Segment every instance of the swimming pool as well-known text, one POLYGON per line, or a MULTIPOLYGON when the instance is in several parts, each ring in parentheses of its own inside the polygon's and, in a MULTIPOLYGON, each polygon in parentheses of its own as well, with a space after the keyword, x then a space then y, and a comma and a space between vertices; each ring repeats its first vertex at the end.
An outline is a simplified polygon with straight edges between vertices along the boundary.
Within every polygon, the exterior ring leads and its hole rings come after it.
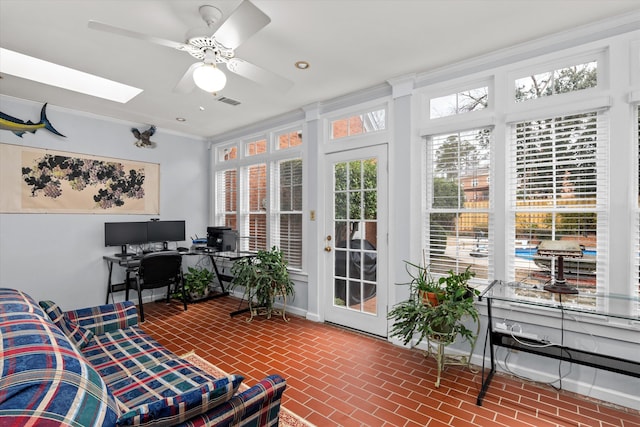
MULTIPOLYGON (((517 257, 532 261, 534 256, 537 252, 537 248, 516 248, 515 253, 517 257)), ((593 256, 597 255, 595 250, 584 250, 582 255, 593 256)))

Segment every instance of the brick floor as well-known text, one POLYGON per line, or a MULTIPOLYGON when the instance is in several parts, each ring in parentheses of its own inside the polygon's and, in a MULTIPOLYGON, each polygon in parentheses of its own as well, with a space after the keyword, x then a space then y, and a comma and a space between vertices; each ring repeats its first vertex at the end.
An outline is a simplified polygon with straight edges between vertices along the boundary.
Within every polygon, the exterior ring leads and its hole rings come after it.
POLYGON ((245 376, 245 382, 250 386, 270 373, 279 373, 288 381, 282 404, 319 427, 332 426, 430 426, 557 426, 640 427, 640 411, 617 407, 545 386, 540 386, 498 374, 494 378, 481 408, 475 404, 480 384, 480 374, 473 374, 466 368, 451 366, 445 371, 439 388, 435 389, 436 364, 419 350, 399 347, 384 340, 330 325, 313 322, 293 315, 288 323, 281 318, 257 318, 247 323, 248 314, 244 314, 231 318, 229 313, 239 308, 239 300, 230 296, 191 304, 185 313, 177 301, 167 305, 163 302, 144 304, 146 321, 141 327, 178 355, 195 349, 197 354, 226 371, 240 373, 245 376))

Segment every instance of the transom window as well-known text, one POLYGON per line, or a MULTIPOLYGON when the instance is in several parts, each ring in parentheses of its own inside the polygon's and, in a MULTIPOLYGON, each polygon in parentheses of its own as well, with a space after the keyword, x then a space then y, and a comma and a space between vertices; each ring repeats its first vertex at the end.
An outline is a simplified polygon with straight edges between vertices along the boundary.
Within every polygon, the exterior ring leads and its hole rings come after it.
POLYGON ((529 100, 596 87, 598 82, 598 61, 591 61, 570 66, 547 71, 524 77, 519 78, 515 80, 515 98, 516 102, 523 102, 529 100))
POLYGON ((267 151, 267 139, 261 139, 254 141, 246 142, 245 144, 246 156, 251 156, 266 153, 267 151))
POLYGON ((455 93, 440 97, 430 99, 430 118, 432 119, 445 117, 485 109, 488 105, 488 96, 489 88, 486 86, 455 93))
POLYGON ((218 154, 217 159, 218 162, 224 162, 234 160, 237 158, 237 148, 236 144, 231 146, 227 146, 218 148, 217 151, 218 154))
POLYGON ((362 114, 358 114, 338 119, 331 121, 331 139, 334 140, 367 133, 375 132, 386 129, 386 109, 380 109, 378 110, 370 111, 362 114))
POLYGON ((302 131, 292 131, 290 132, 286 132, 278 135, 276 142, 276 150, 282 150, 302 145, 302 131))

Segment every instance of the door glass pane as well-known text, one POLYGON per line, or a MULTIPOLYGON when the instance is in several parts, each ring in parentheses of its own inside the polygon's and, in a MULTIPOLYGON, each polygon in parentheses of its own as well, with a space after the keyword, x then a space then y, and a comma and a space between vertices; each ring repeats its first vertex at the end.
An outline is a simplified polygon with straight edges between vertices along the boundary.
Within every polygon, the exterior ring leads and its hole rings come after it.
POLYGON ((364 219, 369 220, 373 220, 377 219, 377 208, 376 210, 377 202, 377 191, 365 191, 364 194, 364 219))
POLYGON ((335 239, 334 252, 334 305, 346 309, 375 315, 377 311, 376 299, 377 287, 377 171, 377 159, 362 159, 334 165, 334 206, 334 235, 335 239))
POLYGON ((361 161, 354 161, 349 164, 349 181, 348 185, 351 190, 356 190, 362 188, 361 183, 361 161))
POLYGON ((361 219, 361 205, 362 193, 358 191, 359 192, 349 192, 349 219, 356 220, 361 219))

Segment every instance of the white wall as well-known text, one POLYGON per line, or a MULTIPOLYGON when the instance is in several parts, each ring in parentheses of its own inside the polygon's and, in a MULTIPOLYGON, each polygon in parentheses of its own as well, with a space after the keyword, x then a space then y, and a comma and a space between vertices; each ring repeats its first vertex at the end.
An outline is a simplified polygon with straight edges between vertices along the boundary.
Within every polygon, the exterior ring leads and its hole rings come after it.
MULTIPOLYGON (((52 214, 4 214, 0 215, 0 287, 9 287, 24 290, 37 300, 48 299, 56 301, 65 310, 104 303, 106 294, 107 268, 102 256, 116 252, 118 248, 104 247, 104 223, 112 221, 146 221, 159 215, 52 214)), ((134 147, 135 139, 130 131, 131 127, 147 130, 148 124, 122 122, 71 111, 48 104, 47 115, 55 128, 67 138, 62 138, 42 129, 33 134, 25 133, 21 138, 6 130, 0 130, 0 142, 5 143, 160 164, 160 220, 186 220, 186 236, 206 235, 209 186, 208 163, 208 144, 201 139, 171 134, 159 129, 151 139, 158 147, 151 149, 134 147)), ((0 96, 0 111, 23 120, 38 121, 43 102, 33 102, 0 96)), ((121 279, 122 271, 115 272, 114 276, 121 279)), ((116 300, 124 299, 121 293, 116 295, 116 300)), ((189 240, 182 246, 191 246, 189 240)))

